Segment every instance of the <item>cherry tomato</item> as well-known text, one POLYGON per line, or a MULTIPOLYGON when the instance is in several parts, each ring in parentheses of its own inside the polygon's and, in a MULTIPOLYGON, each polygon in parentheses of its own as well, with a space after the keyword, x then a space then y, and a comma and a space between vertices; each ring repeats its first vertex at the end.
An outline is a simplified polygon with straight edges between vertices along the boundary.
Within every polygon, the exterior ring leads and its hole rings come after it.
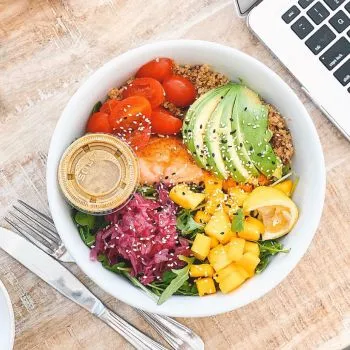
POLYGON ((156 80, 152 78, 136 78, 130 83, 122 93, 123 99, 132 96, 142 96, 148 99, 150 103, 152 108, 156 108, 164 102, 165 98, 164 94, 164 90, 161 84, 156 80))
POLYGON ((139 122, 143 119, 149 119, 152 113, 152 109, 149 101, 145 97, 139 96, 132 96, 120 101, 112 110, 108 118, 113 131, 113 132, 117 133, 121 130, 133 130, 137 129, 139 122))
POLYGON ((86 131, 87 132, 95 133, 97 132, 108 133, 112 133, 112 128, 109 122, 108 118, 108 114, 101 112, 97 112, 93 114, 92 114, 89 119, 87 124, 86 131))
POLYGON ((133 130, 120 130, 116 135, 128 144, 136 151, 146 146, 147 145, 151 135, 151 124, 149 119, 144 117, 137 123, 137 127, 133 130))
POLYGON ((137 71, 136 76, 138 78, 152 78, 157 80, 161 82, 167 77, 171 75, 172 75, 174 63, 172 59, 166 58, 157 58, 145 64, 137 71))
POLYGON ((167 100, 172 103, 179 107, 186 107, 193 103, 196 97, 197 92, 193 84, 188 79, 181 76, 176 75, 172 75, 163 81, 163 87, 165 91, 167 100))
POLYGON ((153 110, 151 118, 152 130, 153 133, 163 134, 165 135, 174 134, 178 133, 181 129, 183 121, 169 113, 165 108, 159 107, 157 108, 153 110))
POLYGON ((105 113, 110 114, 113 108, 117 106, 120 101, 119 101, 115 99, 109 99, 101 106, 100 111, 101 112, 105 113))

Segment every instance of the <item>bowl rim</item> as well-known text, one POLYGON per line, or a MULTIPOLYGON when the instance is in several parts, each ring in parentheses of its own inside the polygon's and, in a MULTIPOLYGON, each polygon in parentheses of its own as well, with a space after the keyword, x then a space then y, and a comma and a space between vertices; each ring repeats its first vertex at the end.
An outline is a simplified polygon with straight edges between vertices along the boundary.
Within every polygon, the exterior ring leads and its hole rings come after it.
POLYGON ((57 215, 56 211, 58 203, 55 200, 55 191, 57 191, 57 162, 53 155, 56 142, 59 142, 59 137, 67 112, 79 98, 83 92, 97 77, 101 77, 104 71, 108 70, 109 66, 113 66, 115 61, 132 57, 145 50, 151 50, 161 46, 166 47, 172 47, 172 45, 183 45, 184 47, 191 48, 198 46, 204 46, 219 50, 223 50, 242 57, 247 63, 247 65, 252 64, 264 71, 271 77, 278 80, 278 83, 286 89, 286 94, 296 103, 297 107, 303 114, 305 118, 304 122, 308 124, 310 135, 315 143, 315 147, 317 152, 319 170, 318 179, 320 184, 317 201, 318 209, 313 217, 313 222, 310 228, 311 233, 305 241, 304 247, 297 252, 292 263, 289 264, 284 273, 270 281, 269 286, 262 288, 260 292, 248 301, 242 302, 235 306, 230 304, 221 303, 216 305, 215 310, 208 308, 198 308, 189 313, 179 308, 175 310, 165 310, 154 303, 154 308, 145 306, 137 300, 132 299, 122 293, 118 294, 108 283, 104 283, 96 273, 92 273, 82 261, 76 258, 72 248, 67 246, 68 252, 72 255, 75 260, 79 260, 77 263, 84 273, 106 292, 112 295, 118 299, 134 307, 142 309, 146 311, 174 317, 203 317, 215 315, 237 309, 246 305, 260 298, 273 289, 284 280, 300 261, 308 249, 311 242, 317 230, 323 210, 325 196, 326 182, 326 175, 323 152, 317 131, 309 115, 304 106, 294 92, 282 78, 263 63, 241 51, 237 49, 213 42, 200 40, 177 39, 179 40, 171 40, 159 41, 134 48, 123 53, 113 58, 99 68, 78 88, 65 107, 58 121, 51 139, 48 155, 47 164, 47 170, 46 174, 48 199, 51 212, 54 222, 59 233, 61 229, 60 219, 57 215))
POLYGON ((10 335, 9 333, 10 339, 10 349, 12 349, 14 345, 15 333, 15 321, 13 308, 11 300, 8 291, 0 279, 0 291, 3 295, 7 305, 8 309, 8 314, 10 318, 10 335))

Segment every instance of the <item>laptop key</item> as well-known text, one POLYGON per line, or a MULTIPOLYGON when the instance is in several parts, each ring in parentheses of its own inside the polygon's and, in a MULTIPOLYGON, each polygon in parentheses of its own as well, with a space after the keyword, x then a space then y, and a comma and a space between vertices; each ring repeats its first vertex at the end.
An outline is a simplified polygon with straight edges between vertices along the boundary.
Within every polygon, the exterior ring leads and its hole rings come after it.
POLYGON ((301 11, 299 10, 297 6, 294 5, 282 16, 282 19, 288 24, 299 15, 301 11))
POLYGON ((342 65, 339 69, 334 72, 334 75, 337 79, 343 86, 347 85, 350 81, 350 58, 346 63, 342 65))
POLYGON ((328 70, 332 70, 334 68, 347 57, 350 53, 350 43, 345 37, 341 37, 337 42, 328 49, 325 53, 321 55, 320 60, 325 66, 328 70))
POLYGON ((324 0, 331 10, 336 10, 339 6, 345 2, 345 0, 324 0))
POLYGON ((318 25, 319 24, 325 20, 330 14, 330 13, 326 8, 321 2, 318 2, 308 10, 307 13, 314 23, 318 25))
POLYGON ((291 27, 292 29, 297 35, 300 39, 304 39, 309 33, 311 33, 314 28, 314 26, 303 16, 301 16, 291 27))
POLYGON ((324 25, 314 33, 305 43, 314 54, 317 55, 336 38, 336 36, 327 25, 324 25))
POLYGON ((350 13, 350 2, 349 2, 345 5, 345 9, 348 10, 346 11, 350 13))
POLYGON ((350 23, 350 20, 348 16, 341 10, 340 9, 329 21, 330 23, 337 32, 340 33, 342 32, 349 27, 350 23))
POLYGON ((308 7, 314 0, 299 0, 298 2, 300 6, 304 9, 308 7))

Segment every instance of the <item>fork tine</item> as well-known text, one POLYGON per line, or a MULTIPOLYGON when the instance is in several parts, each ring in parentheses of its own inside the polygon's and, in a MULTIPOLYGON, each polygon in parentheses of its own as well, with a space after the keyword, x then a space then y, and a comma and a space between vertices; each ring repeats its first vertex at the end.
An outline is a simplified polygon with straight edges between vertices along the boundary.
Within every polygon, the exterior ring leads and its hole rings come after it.
POLYGON ((38 236, 49 244, 50 247, 52 247, 52 244, 57 245, 58 245, 58 243, 50 238, 46 235, 45 235, 40 231, 26 222, 24 219, 13 212, 8 212, 26 227, 31 232, 33 232, 38 236), (48 241, 50 240, 51 242, 48 241))
POLYGON ((57 243, 61 242, 60 241, 60 239, 58 235, 55 231, 48 227, 44 225, 34 217, 29 214, 25 212, 21 209, 14 205, 13 208, 16 210, 28 219, 36 224, 44 230, 43 234, 46 235, 51 239, 57 243))
POLYGON ((42 213, 28 204, 23 201, 19 199, 17 201, 26 208, 30 211, 35 213, 36 215, 40 217, 45 221, 54 227, 54 223, 52 219, 48 216, 42 213))
POLYGON ((23 236, 40 249, 44 251, 46 253, 52 255, 54 252, 51 247, 43 243, 36 239, 30 234, 29 234, 25 231, 20 229, 18 225, 15 224, 12 220, 7 217, 4 217, 5 221, 9 224, 22 236, 23 236))

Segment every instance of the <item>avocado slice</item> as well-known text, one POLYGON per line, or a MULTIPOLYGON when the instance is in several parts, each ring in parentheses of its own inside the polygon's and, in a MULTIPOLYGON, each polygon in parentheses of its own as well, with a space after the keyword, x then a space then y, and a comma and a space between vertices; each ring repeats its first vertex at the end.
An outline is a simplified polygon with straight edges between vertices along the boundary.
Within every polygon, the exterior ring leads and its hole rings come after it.
POLYGON ((202 96, 191 105, 184 119, 182 133, 183 141, 199 166, 208 170, 211 170, 211 166, 207 161, 208 151, 204 141, 204 134, 209 119, 217 106, 221 100, 226 94, 230 88, 230 84, 211 90, 202 96))
POLYGON ((245 182, 251 175, 249 168, 244 165, 249 159, 248 155, 242 152, 239 146, 240 140, 243 136, 237 137, 237 128, 233 129, 232 126, 233 121, 232 114, 238 91, 237 84, 234 83, 223 101, 225 107, 221 116, 220 125, 221 147, 222 158, 223 158, 227 170, 234 180, 240 182, 245 182))
MULTIPOLYGON (((217 106, 209 119, 207 127, 205 131, 204 140, 208 153, 207 158, 207 162, 210 166, 210 169, 214 174, 220 178, 227 179, 231 174, 232 176, 237 172, 239 175, 240 166, 242 165, 244 169, 242 170, 246 176, 248 174, 238 157, 232 158, 230 152, 224 152, 231 149, 232 145, 229 148, 227 142, 230 142, 230 127, 229 122, 236 97, 237 92, 232 83, 230 89, 227 93, 221 100, 217 106), (238 173, 236 168, 239 168, 238 173), (237 162, 237 166, 234 164, 237 162)), ((245 180, 245 176, 238 176, 241 182, 245 180)))
MULTIPOLYGON (((269 142, 272 136, 271 132, 268 128, 268 110, 267 106, 263 104, 261 100, 257 94, 248 88, 242 85, 238 85, 238 91, 233 110, 233 118, 235 121, 232 127, 238 127, 240 132, 237 136, 241 134, 243 136, 239 145, 243 153, 247 155, 250 159, 243 163, 247 166, 253 165, 257 169, 263 174, 269 177, 273 176, 281 162, 275 154, 271 145, 269 142)), ((256 172, 252 171, 252 175, 257 176, 256 172)))

